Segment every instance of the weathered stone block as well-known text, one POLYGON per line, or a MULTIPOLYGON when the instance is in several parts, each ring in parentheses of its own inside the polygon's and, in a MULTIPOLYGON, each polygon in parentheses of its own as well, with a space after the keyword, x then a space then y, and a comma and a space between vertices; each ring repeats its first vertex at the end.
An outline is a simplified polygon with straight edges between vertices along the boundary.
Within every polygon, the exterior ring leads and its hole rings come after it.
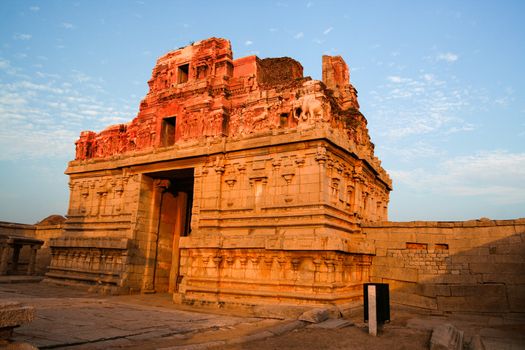
POLYGON ((451 294, 451 286, 444 284, 429 284, 425 283, 423 284, 418 284, 419 288, 418 287, 418 291, 421 295, 429 297, 444 296, 450 296, 451 294))
POLYGON ((460 331, 451 324, 445 324, 436 327, 433 329, 432 336, 430 342, 430 350, 463 350, 463 331, 460 331))
POLYGON ((418 282, 418 273, 417 269, 409 268, 399 267, 379 266, 373 265, 370 271, 371 276, 379 277, 383 277, 396 280, 412 282, 418 282))
POLYGON ((373 264, 376 266, 400 267, 404 267, 405 265, 405 261, 403 258, 391 257, 385 257, 376 256, 373 260, 373 264))
POLYGON ((507 293, 510 311, 513 312, 525 312, 525 284, 519 285, 507 285, 507 293))
POLYGON ((309 310, 303 313, 298 319, 298 320, 307 322, 312 323, 319 323, 324 321, 328 319, 329 317, 329 310, 324 308, 314 308, 316 309, 309 310))
POLYGON ((438 309, 442 311, 457 312, 505 312, 509 311, 506 299, 496 296, 482 298, 474 295, 472 296, 447 297, 437 296, 437 301, 438 309))
POLYGON ((477 284, 475 285, 450 285, 451 296, 463 296, 484 298, 489 297, 498 297, 505 300, 505 285, 501 284, 477 284))
POLYGON ((392 302, 404 305, 422 308, 426 309, 435 310, 438 308, 435 298, 428 297, 415 294, 411 293, 405 293, 402 291, 397 290, 393 290, 390 295, 391 295, 391 300, 392 302))
POLYGON ((35 315, 34 307, 30 306, 25 306, 18 302, 8 301, 4 300, 0 302, 0 330, 8 330, 30 322, 34 319, 35 315))
POLYGON ((503 273, 522 274, 525 269, 525 263, 472 263, 468 265, 470 266, 471 273, 489 273, 487 274, 503 273))

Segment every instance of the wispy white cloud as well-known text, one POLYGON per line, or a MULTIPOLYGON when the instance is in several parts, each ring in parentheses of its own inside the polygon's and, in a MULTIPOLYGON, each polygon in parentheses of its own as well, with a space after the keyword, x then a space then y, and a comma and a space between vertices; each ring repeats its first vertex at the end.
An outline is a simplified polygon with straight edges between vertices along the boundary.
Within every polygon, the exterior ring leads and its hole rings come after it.
POLYGON ((422 140, 419 140, 412 144, 408 147, 400 147, 393 145, 389 145, 387 144, 382 146, 383 151, 390 154, 395 155, 395 158, 403 162, 410 162, 427 159, 436 158, 442 156, 444 156, 446 152, 442 149, 437 147, 422 140))
POLYGON ((459 58, 459 56, 457 54, 449 52, 444 52, 446 53, 439 53, 436 58, 439 61, 444 61, 450 63, 457 61, 459 58))
POLYGON ((304 37, 304 33, 302 32, 298 32, 298 33, 294 35, 295 40, 296 39, 300 39, 304 37))
POLYGON ((308 1, 306 5, 307 8, 311 8, 314 4, 312 1, 308 1))
POLYGON ((15 33, 13 37, 13 39, 18 40, 29 40, 33 37, 32 36, 31 34, 23 33, 15 33))
POLYGON ((30 5, 29 10, 33 12, 37 12, 41 9, 40 8, 39 6, 31 6, 30 5))
POLYGON ((486 151, 464 156, 457 156, 438 163, 436 167, 431 169, 391 170, 390 172, 395 182, 401 183, 407 188, 421 194, 447 195, 453 197, 478 196, 485 196, 500 204, 513 204, 525 202, 525 162, 525 153, 515 153, 499 150, 501 151, 486 151))
POLYGON ((424 72, 416 77, 412 77, 397 75, 391 75, 386 78, 387 82, 376 91, 370 91, 373 97, 371 106, 373 110, 374 117, 379 119, 379 124, 381 128, 378 133, 387 138, 385 142, 395 142, 410 136, 433 135, 446 135, 459 132, 473 131, 474 126, 463 118, 465 112, 471 111, 484 100, 484 93, 469 87, 465 87, 458 84, 444 81, 432 74, 424 72))
POLYGON ((246 40, 244 44, 247 46, 249 46, 253 44, 253 41, 250 40, 246 40))
POLYGON ((398 84, 399 83, 403 83, 408 81, 408 79, 400 77, 401 76, 388 76, 387 79, 390 82, 398 84))
POLYGON ((33 158, 47 158, 73 156, 74 150, 74 142, 78 137, 80 131, 88 129, 100 130, 110 123, 120 123, 130 121, 134 114, 129 102, 113 100, 101 86, 102 80, 79 71, 74 71, 62 75, 54 73, 38 71, 30 76, 22 73, 7 60, 0 58, 0 125, 0 160, 11 160, 33 158), (10 75, 9 70, 13 70, 10 75))
POLYGON ((10 64, 8 60, 2 59, 0 57, 0 70, 5 70, 9 68, 10 66, 10 64))
POLYGON ((62 24, 61 22, 61 27, 67 29, 73 29, 74 27, 74 25, 72 23, 68 22, 63 22, 62 24))
POLYGON ((333 27, 329 27, 323 31, 323 34, 326 35, 330 33, 334 28, 333 27))

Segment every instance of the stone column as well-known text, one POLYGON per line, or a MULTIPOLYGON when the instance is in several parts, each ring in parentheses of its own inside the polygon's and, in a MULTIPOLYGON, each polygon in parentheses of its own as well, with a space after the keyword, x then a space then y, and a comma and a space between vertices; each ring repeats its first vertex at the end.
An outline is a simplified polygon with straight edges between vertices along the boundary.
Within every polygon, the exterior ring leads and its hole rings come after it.
POLYGON ((0 275, 7 275, 8 270, 8 266, 10 254, 10 247, 7 243, 1 247, 0 248, 0 275))
POLYGON ((18 267, 19 259, 21 247, 20 245, 14 244, 13 246, 12 265, 12 271, 16 274, 18 267))
POLYGON ((35 275, 35 271, 36 259, 38 247, 34 245, 31 245, 30 248, 31 249, 30 254, 28 266, 27 271, 27 275, 35 275))
POLYGON ((146 263, 144 271, 142 289, 142 293, 155 293, 155 285, 157 262, 160 222, 161 224, 161 218, 163 191, 169 187, 169 180, 154 179, 152 206, 149 213, 151 220, 149 231, 146 255, 146 263))

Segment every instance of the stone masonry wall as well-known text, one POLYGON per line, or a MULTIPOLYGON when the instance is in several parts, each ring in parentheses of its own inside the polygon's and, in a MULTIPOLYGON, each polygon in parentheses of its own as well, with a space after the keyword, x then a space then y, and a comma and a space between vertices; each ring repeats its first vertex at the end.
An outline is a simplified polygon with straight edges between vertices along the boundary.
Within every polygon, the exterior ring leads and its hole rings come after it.
POLYGON ((390 283, 391 302, 443 312, 525 312, 525 219, 509 220, 493 220, 483 219, 463 222, 393 222, 375 223, 364 225, 363 230, 370 242, 375 245, 375 252, 370 273, 371 282, 390 283))

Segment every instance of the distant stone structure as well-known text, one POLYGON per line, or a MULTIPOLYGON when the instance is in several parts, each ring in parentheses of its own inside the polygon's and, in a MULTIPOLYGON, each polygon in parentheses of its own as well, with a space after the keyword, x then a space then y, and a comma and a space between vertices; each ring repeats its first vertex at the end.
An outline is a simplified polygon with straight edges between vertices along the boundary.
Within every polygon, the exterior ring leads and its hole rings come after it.
POLYGON ((141 103, 139 113, 130 123, 111 126, 99 133, 84 130, 76 144, 76 159, 68 164, 70 199, 67 221, 44 230, 52 258, 46 276, 49 281, 65 284, 81 284, 108 293, 151 292, 172 292, 176 303, 246 306, 273 304, 306 306, 319 305, 352 306, 361 299, 363 282, 389 282, 393 302, 444 312, 525 312, 525 219, 498 221, 484 219, 461 222, 388 222, 387 210, 392 183, 374 152, 346 63, 341 57, 322 56, 322 82, 303 76, 302 64, 288 57, 260 59, 255 56, 234 59, 229 41, 213 37, 169 53, 158 60, 149 83, 150 90, 141 103))
POLYGON ((178 301, 189 303, 256 303, 335 304, 354 302, 360 298, 362 281, 367 281, 373 249, 366 241, 360 226, 363 221, 386 221, 391 181, 375 156, 364 116, 360 113, 356 90, 350 83, 348 67, 341 57, 323 56, 323 82, 304 77, 302 64, 288 57, 261 59, 255 56, 234 59, 229 41, 212 37, 166 54, 158 60, 149 83, 150 90, 142 102, 137 117, 127 124, 111 126, 99 133, 84 131, 76 143, 76 159, 70 163, 66 172, 70 177, 70 203, 63 237, 51 240, 52 260, 47 277, 55 282, 84 284, 114 293, 129 292, 171 291, 178 301))
POLYGON ((51 256, 49 246, 49 239, 55 237, 60 237, 63 233, 63 224, 66 219, 59 215, 52 215, 33 225, 8 222, 0 222, 0 275, 42 275, 46 272, 51 260, 51 256))

